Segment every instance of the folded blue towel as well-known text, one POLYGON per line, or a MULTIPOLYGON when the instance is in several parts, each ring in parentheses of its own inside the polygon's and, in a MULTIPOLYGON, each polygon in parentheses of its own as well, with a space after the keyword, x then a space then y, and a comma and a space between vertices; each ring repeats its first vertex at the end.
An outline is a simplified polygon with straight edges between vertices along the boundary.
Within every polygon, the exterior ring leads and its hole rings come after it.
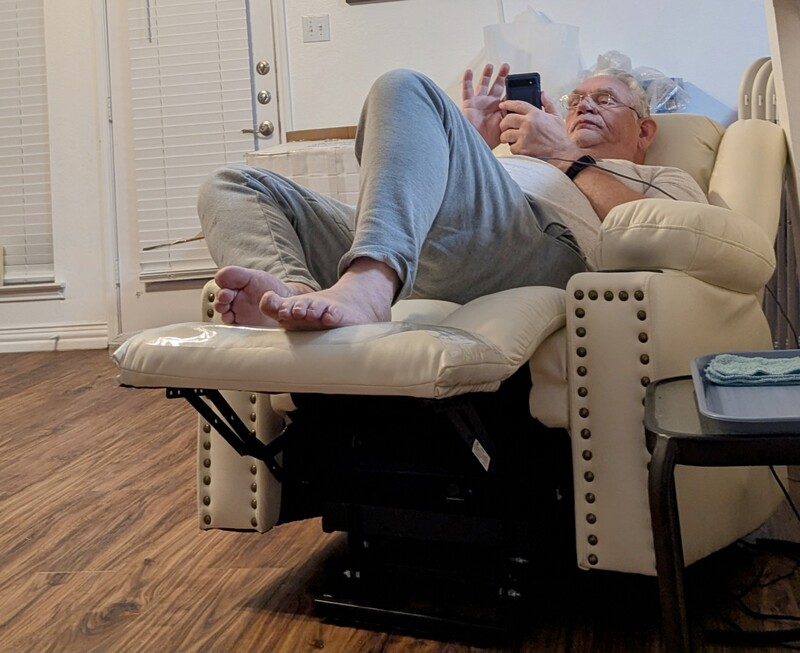
POLYGON ((800 384, 800 356, 794 356, 771 358, 730 354, 719 354, 713 358, 705 368, 706 378, 713 383, 720 385, 735 385, 739 386, 762 385, 789 385, 800 384))

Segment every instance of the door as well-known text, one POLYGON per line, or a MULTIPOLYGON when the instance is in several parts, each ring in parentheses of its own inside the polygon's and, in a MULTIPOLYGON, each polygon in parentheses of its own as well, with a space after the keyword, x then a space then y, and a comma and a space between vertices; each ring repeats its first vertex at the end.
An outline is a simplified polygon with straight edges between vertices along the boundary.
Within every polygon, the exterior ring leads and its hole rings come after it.
POLYGON ((117 245, 118 332, 124 334, 167 323, 198 320, 200 316, 200 289, 215 269, 204 243, 196 213, 197 188, 208 173, 222 164, 243 161, 247 152, 280 142, 274 39, 271 8, 269 0, 106 0, 111 96, 108 109, 113 131, 117 245))

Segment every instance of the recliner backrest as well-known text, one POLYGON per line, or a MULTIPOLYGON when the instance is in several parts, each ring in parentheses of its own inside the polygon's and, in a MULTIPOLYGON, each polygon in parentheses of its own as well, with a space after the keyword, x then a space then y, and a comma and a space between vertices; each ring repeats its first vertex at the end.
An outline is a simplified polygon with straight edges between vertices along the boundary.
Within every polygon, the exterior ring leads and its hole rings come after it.
POLYGON ((723 126, 706 116, 694 114, 654 114, 652 117, 658 126, 655 140, 649 149, 645 160, 645 164, 677 167, 689 173, 706 193, 707 192, 717 155, 725 130, 723 126))
POLYGON ((770 237, 774 239, 780 214, 780 205, 787 152, 783 129, 775 123, 759 119, 738 120, 726 128, 708 117, 694 114, 659 114, 653 116, 659 126, 656 138, 646 157, 646 164, 678 167, 690 173, 706 193, 711 204, 730 209, 754 220, 770 237))

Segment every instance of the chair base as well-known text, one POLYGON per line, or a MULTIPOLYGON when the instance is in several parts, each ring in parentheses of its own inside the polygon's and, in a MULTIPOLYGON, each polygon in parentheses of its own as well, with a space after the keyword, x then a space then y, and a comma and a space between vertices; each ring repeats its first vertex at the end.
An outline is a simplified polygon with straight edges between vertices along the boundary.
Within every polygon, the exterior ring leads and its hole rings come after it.
POLYGON ((292 394, 297 409, 288 414, 286 429, 267 446, 257 441, 238 418, 226 426, 209 405, 210 401, 223 416, 233 413, 218 392, 170 390, 168 396, 187 398, 237 451, 262 458, 281 485, 279 524, 321 515, 324 532, 346 531, 350 550, 344 559, 331 561, 327 585, 315 603, 321 614, 343 620, 452 638, 486 639, 493 642, 513 634, 525 613, 530 618, 531 589, 543 578, 558 578, 574 567, 575 550, 570 449, 568 432, 544 427, 531 417, 527 406, 531 377, 524 367, 492 393, 473 393, 437 401, 400 397, 292 394))
POLYGON ((327 561, 322 589, 314 601, 317 614, 335 623, 397 631, 450 641, 455 640, 486 646, 511 643, 521 637, 536 603, 536 583, 528 576, 528 560, 503 561, 497 552, 484 548, 450 544, 435 546, 428 542, 392 540, 366 550, 359 547, 327 561))
POLYGON ((520 396, 527 392, 526 376, 520 375, 497 393, 468 396, 467 403, 427 402, 398 398, 294 397, 298 410, 286 432, 281 522, 321 513, 324 532, 347 532, 348 552, 329 560, 323 589, 315 601, 319 614, 339 622, 419 633, 429 636, 493 643, 515 637, 529 620, 538 597, 553 598, 551 589, 540 593, 539 586, 557 584, 573 571, 575 561, 569 437, 565 431, 543 428, 525 412, 520 396), (484 445, 491 461, 487 466, 473 452, 475 439, 484 445), (325 427, 330 424, 344 425, 344 436, 325 427))

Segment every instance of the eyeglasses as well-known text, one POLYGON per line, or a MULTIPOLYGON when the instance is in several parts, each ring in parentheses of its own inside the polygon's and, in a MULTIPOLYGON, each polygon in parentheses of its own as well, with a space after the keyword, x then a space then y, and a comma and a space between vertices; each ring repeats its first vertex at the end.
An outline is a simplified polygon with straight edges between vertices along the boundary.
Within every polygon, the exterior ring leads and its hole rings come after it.
POLYGON ((560 102, 567 111, 572 111, 576 109, 585 98, 589 99, 598 107, 611 109, 616 108, 628 108, 632 110, 641 118, 637 109, 620 101, 613 94, 608 91, 597 91, 584 94, 576 93, 566 94, 560 98, 560 102))

